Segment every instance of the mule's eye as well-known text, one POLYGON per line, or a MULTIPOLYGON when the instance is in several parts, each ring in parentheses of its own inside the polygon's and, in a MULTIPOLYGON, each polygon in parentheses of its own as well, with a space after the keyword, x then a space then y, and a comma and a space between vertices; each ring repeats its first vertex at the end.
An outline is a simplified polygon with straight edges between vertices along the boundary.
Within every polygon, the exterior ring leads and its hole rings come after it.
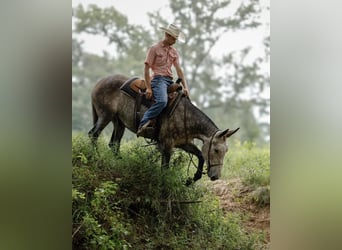
POLYGON ((214 149, 214 152, 217 153, 220 151, 218 149, 214 149))

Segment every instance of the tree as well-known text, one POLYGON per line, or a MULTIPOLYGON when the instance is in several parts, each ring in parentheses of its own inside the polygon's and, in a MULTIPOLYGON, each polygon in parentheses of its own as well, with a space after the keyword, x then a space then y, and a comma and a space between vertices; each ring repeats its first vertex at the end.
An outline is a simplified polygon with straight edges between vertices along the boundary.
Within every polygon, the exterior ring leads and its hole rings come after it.
MULTIPOLYGON (((187 33, 187 40, 186 44, 179 44, 180 49, 184 62, 185 73, 190 83, 192 83, 192 93, 197 100, 202 93, 206 93, 204 99, 208 99, 207 97, 213 95, 210 99, 217 100, 217 93, 220 86, 220 78, 215 74, 216 68, 219 64, 221 58, 213 58, 210 52, 215 45, 226 32, 241 29, 254 28, 259 25, 252 16, 258 14, 257 1, 252 1, 247 4, 243 3, 236 9, 234 14, 221 17, 223 12, 229 11, 231 1, 213 1, 201 0, 197 1, 185 0, 170 1, 170 8, 172 13, 174 13, 174 18, 177 22, 187 33)), ((151 14, 152 22, 153 27, 160 27, 156 24, 160 23, 167 25, 168 20, 165 20, 160 13, 151 14)), ((199 103, 206 103, 210 100, 206 100, 199 103)))
MULTIPOLYGON (((236 124, 241 127, 240 134, 242 139, 262 141, 268 131, 267 124, 262 126, 257 123, 256 116, 269 112, 269 98, 262 94, 269 89, 269 76, 261 70, 268 61, 269 38, 265 38, 265 56, 252 60, 247 60, 250 52, 250 48, 235 52, 223 51, 220 58, 214 58, 211 51, 224 33, 244 29, 253 29, 259 26, 258 17, 261 10, 257 1, 244 1, 238 5, 234 2, 229 1, 185 0, 171 0, 168 7, 174 15, 174 20, 187 32, 187 40, 185 44, 177 43, 177 48, 180 52, 185 75, 190 86, 192 101, 211 115, 214 121, 220 120, 226 124, 233 124, 232 118, 236 124), (224 114, 225 119, 217 116, 224 114)), ((168 25, 170 21, 165 19, 160 11, 149 13, 151 28, 129 24, 127 17, 113 7, 102 9, 95 5, 89 5, 87 10, 81 5, 74 9, 75 26, 74 33, 83 33, 102 36, 106 37, 113 48, 113 54, 104 53, 102 57, 81 52, 81 43, 73 42, 73 74, 74 84, 93 84, 101 77, 115 73, 120 73, 132 76, 143 76, 143 63, 148 47, 157 41, 157 37, 161 37, 159 27, 168 25)))
MULTIPOLYGON (((185 0, 175 0, 170 2, 169 6, 177 22, 187 33, 188 38, 186 44, 178 44, 184 61, 185 74, 190 85, 192 98, 201 109, 212 110, 213 107, 221 109, 227 119, 221 122, 229 123, 228 117, 241 113, 239 118, 242 129, 240 134, 242 134, 242 138, 249 140, 255 140, 259 137, 266 137, 263 133, 265 131, 258 128, 254 113, 257 108, 260 115, 265 114, 269 105, 269 100, 262 97, 261 93, 269 87, 269 77, 263 72, 261 72, 261 65, 266 62, 264 58, 256 58, 254 62, 247 64, 246 59, 250 51, 250 47, 238 52, 230 53, 222 50, 222 58, 214 58, 210 52, 215 45, 226 32, 239 30, 257 28, 260 24, 257 19, 261 10, 257 1, 247 1, 241 2, 239 6, 234 7, 231 1, 211 1, 201 0, 197 1, 185 0)), ((152 27, 157 27, 161 23, 167 26, 167 22, 160 13, 151 14, 151 23, 152 27)))

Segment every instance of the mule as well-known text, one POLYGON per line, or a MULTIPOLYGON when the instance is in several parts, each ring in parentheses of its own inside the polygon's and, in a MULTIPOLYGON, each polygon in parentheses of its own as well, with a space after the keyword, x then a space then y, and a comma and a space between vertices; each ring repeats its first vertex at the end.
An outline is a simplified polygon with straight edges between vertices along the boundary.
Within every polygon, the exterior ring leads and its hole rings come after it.
MULTIPOLYGON (((155 139, 162 156, 162 167, 167 168, 174 148, 179 148, 191 154, 195 155, 198 159, 198 166, 192 180, 195 182, 202 177, 204 162, 207 166, 207 176, 213 181, 220 178, 225 154, 228 152, 227 139, 240 129, 230 130, 220 130, 211 119, 195 106, 191 102, 189 98, 183 96, 179 101, 171 116, 164 112, 157 118, 158 130, 158 134, 155 139), (195 138, 203 142, 201 150, 193 143, 195 138)), ((93 127, 88 134, 95 145, 102 130, 111 122, 113 123, 113 132, 109 144, 115 153, 118 153, 120 149, 120 143, 126 128, 135 133, 138 131, 135 123, 135 99, 129 96, 120 89, 129 78, 123 75, 113 75, 99 80, 93 89, 91 97, 92 102, 93 122, 93 127)), ((148 109, 142 105, 140 110, 144 112, 148 109)))

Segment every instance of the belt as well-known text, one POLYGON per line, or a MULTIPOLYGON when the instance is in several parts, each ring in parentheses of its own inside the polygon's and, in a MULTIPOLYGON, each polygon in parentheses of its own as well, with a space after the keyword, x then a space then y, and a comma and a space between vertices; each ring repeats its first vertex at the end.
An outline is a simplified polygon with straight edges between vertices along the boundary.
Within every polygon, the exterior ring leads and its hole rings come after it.
POLYGON ((164 77, 168 78, 172 80, 173 78, 169 76, 157 75, 156 75, 152 78, 159 77, 164 77))

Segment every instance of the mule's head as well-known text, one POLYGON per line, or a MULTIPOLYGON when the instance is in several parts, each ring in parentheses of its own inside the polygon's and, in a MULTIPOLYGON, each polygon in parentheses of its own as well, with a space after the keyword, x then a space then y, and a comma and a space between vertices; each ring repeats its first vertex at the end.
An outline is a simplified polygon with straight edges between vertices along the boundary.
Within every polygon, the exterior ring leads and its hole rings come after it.
POLYGON ((202 148, 202 154, 207 164, 207 172, 209 177, 212 181, 216 180, 220 178, 225 155, 228 151, 228 147, 226 141, 229 137, 239 130, 239 128, 233 130, 228 129, 223 131, 218 131, 211 137, 204 141, 202 148))

